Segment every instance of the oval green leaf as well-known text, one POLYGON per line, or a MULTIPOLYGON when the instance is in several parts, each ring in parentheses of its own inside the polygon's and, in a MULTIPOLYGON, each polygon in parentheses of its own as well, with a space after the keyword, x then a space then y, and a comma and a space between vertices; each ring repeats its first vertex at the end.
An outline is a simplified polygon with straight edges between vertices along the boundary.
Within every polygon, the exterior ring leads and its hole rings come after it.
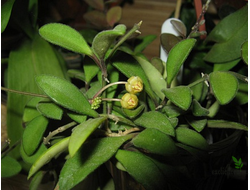
POLYGON ((236 96, 238 89, 239 84, 237 78, 233 75, 228 72, 224 72, 216 71, 217 72, 213 72, 209 75, 209 79, 211 87, 216 98, 221 105, 223 105, 227 104, 236 96))
POLYGON ((171 136, 175 136, 175 132, 173 127, 171 123, 167 117, 167 116, 159 112, 155 111, 149 111, 151 112, 146 112, 144 113, 138 118, 134 121, 135 124, 146 128, 152 128, 157 129, 166 134, 171 136))
POLYGON ((172 138, 164 133, 156 129, 151 128, 147 128, 134 138, 133 138, 132 142, 136 147, 145 149, 151 153, 157 154, 165 156, 169 156, 177 153, 177 149, 174 142, 172 138))
POLYGON ((163 100, 165 96, 164 95, 161 90, 167 87, 167 84, 165 80, 161 74, 150 62, 143 58, 138 56, 134 56, 135 58, 141 66, 142 67, 144 71, 147 76, 149 82, 152 89, 159 98, 163 100))
POLYGON ((167 77, 167 83, 170 87, 170 85, 173 80, 177 75, 182 65, 188 56, 190 52, 194 46, 196 41, 195 39, 191 38, 192 39, 187 39, 183 40, 177 44, 170 50, 167 61, 166 65, 167 77))
POLYGON ((64 151, 67 150, 69 142, 69 138, 71 137, 68 137, 61 140, 52 146, 43 153, 36 161, 32 166, 29 172, 28 179, 33 175, 43 166, 49 162, 53 158, 64 151))
POLYGON ((43 135, 47 127, 48 123, 49 122, 47 118, 41 115, 40 115, 29 122, 24 131, 22 139, 23 146, 25 153, 29 156, 33 154, 36 150, 41 142, 43 135))
POLYGON ((122 8, 119 6, 114 6, 112 7, 108 10, 106 17, 107 21, 107 22, 112 28, 116 22, 117 23, 121 18, 122 14, 122 8))
POLYGON ((28 102, 25 107, 23 115, 23 122, 25 122, 25 123, 30 121, 41 114, 36 108, 37 104, 44 98, 39 97, 35 97, 30 100, 28 102))
POLYGON ((241 55, 244 62, 248 65, 248 41, 247 41, 243 43, 241 50, 241 55))
POLYGON ((163 89, 162 91, 168 99, 172 102, 177 106, 184 110, 188 110, 191 104, 192 100, 192 93, 189 87, 187 86, 178 86, 176 87, 163 89))
POLYGON ((61 120, 63 113, 63 109, 56 104, 52 102, 39 102, 37 106, 37 110, 41 113, 46 117, 51 119, 60 120, 61 120))
POLYGON ((69 147, 69 152, 71 157, 73 157, 75 154, 86 140, 93 131, 98 127, 108 118, 107 116, 103 116, 103 117, 96 118, 94 119, 90 119, 85 122, 82 123, 75 127, 70 138, 69 147))
POLYGON ((18 161, 17 161, 13 158, 9 156, 4 156, 6 157, 1 158, 1 177, 9 177, 13 176, 17 174, 21 171, 22 168, 18 161))
POLYGON ((248 127, 242 124, 235 122, 228 121, 224 120, 208 120, 207 126, 210 128, 219 128, 224 129, 222 128, 227 129, 236 129, 241 130, 248 131, 248 127))
POLYGON ((123 150, 118 150, 117 154, 115 156, 117 160, 121 163, 129 174, 137 181, 142 184, 145 188, 145 189, 154 190, 159 190, 164 189, 163 185, 165 182, 165 177, 158 167, 156 165, 151 158, 148 157, 138 152, 134 152, 123 150))
POLYGON ((84 95, 80 92, 78 88, 68 81, 67 80, 52 76, 46 75, 41 75, 36 78, 36 81, 41 89, 55 102, 60 105, 70 110, 74 111, 78 113, 82 113, 93 117, 97 117, 98 113, 95 111, 91 109, 91 106, 89 102, 84 95))
POLYGON ((104 163, 110 159, 116 152, 119 147, 126 141, 132 137, 128 135, 129 136, 115 137, 109 137, 98 139, 93 140, 83 145, 81 149, 71 158, 67 160, 62 169, 60 174, 59 181, 59 185, 60 189, 71 189, 77 184, 83 180, 91 173, 104 163))
POLYGON ((9 21, 11 14, 13 5, 15 1, 16 0, 11 0, 7 1, 2 5, 1 10, 1 33, 4 32, 5 29, 9 21))
POLYGON ((95 53, 100 59, 104 59, 106 53, 109 49, 112 44, 113 44, 115 39, 119 36, 124 35, 126 31, 126 26, 122 24, 118 24, 113 30, 109 30, 103 31, 97 34, 94 39, 92 44, 92 48, 95 53))
POLYGON ((42 26, 39 30, 39 32, 42 37, 51 43, 55 44, 72 51, 75 52, 88 55, 88 56, 92 56, 94 54, 93 53, 91 49, 88 45, 84 38, 83 38, 81 34, 74 29, 69 26, 63 24, 57 23, 52 23, 42 26))
POLYGON ((136 117, 144 110, 145 106, 146 105, 141 104, 143 105, 140 105, 140 106, 133 110, 126 109, 122 108, 123 113, 128 117, 131 119, 135 118, 136 117))
POLYGON ((195 131, 188 128, 182 127, 178 127, 176 130, 176 137, 177 141, 181 142, 182 143, 202 150, 206 150, 208 147, 208 145, 204 137, 200 134, 195 131))

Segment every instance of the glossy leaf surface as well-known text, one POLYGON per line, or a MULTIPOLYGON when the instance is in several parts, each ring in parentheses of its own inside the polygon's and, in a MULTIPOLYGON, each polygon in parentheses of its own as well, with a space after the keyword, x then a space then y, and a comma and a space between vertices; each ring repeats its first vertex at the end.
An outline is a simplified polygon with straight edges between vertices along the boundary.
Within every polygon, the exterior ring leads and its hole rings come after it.
POLYGON ((93 119, 90 119, 85 122, 82 123, 75 127, 72 134, 70 138, 69 147, 69 152, 72 158, 86 140, 92 132, 104 122, 107 118, 107 116, 105 117, 101 117, 93 119))
POLYGON ((98 139, 93 140, 83 145, 83 147, 71 158, 67 160, 62 169, 60 174, 59 181, 59 185, 60 189, 70 189, 83 180, 91 173, 101 165, 111 158, 116 152, 119 147, 127 140, 131 138, 131 136, 123 136, 121 137, 109 137, 98 139))
POLYGON ((22 141, 24 150, 28 156, 32 155, 38 147, 41 142, 43 135, 47 127, 48 123, 48 119, 41 115, 40 115, 29 122, 24 131, 22 141))
POLYGON ((167 84, 170 85, 173 80, 177 75, 182 65, 188 56, 190 52, 195 44, 196 40, 194 39, 185 39, 187 40, 183 40, 177 44, 170 50, 167 61, 166 65, 167 77, 167 84))
POLYGON ((63 24, 57 23, 51 23, 43 26, 39 29, 39 32, 42 37, 51 43, 58 45, 64 48, 78 53, 85 54, 90 56, 94 54, 93 53, 91 49, 85 40, 79 32, 69 26, 63 24))
POLYGON ((145 149, 151 153, 167 156, 177 153, 177 149, 174 142, 172 138, 164 133, 156 129, 152 128, 147 128, 134 138, 133 138, 132 142, 136 147, 140 148, 145 149))
POLYGON ((79 89, 68 81, 64 79, 58 78, 53 76, 45 75, 41 75, 36 78, 36 80, 39 86, 53 101, 66 108, 75 112, 80 113, 86 114, 90 116, 97 117, 98 113, 91 109, 91 105, 90 104, 83 94, 79 91, 79 89))
POLYGON ((146 128, 152 128, 157 129, 166 134, 171 136, 175 136, 175 132, 173 127, 166 115, 163 114, 159 112, 155 111, 149 111, 151 112, 146 112, 141 115, 140 117, 135 120, 134 121, 135 124, 146 128))
POLYGON ((222 106, 230 102, 236 95, 238 90, 238 86, 239 86, 237 78, 233 75, 227 72, 223 72, 217 71, 218 72, 214 72, 209 75, 209 79, 211 86, 211 87, 216 98, 222 106))
POLYGON ((178 86, 176 87, 163 89, 162 91, 169 100, 173 103, 179 107, 184 110, 186 110, 190 107, 192 100, 192 94, 190 88, 186 86, 178 86))

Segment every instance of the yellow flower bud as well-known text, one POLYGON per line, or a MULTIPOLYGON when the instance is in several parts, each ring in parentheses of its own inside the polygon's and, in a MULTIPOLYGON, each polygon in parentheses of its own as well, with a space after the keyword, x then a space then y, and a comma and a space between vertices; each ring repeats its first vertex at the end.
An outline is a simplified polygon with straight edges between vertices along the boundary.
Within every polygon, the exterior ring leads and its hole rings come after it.
POLYGON ((135 108, 138 104, 138 99, 136 95, 128 93, 127 93, 122 97, 121 101, 121 105, 122 107, 127 109, 131 109, 135 108))
POLYGON ((140 77, 136 76, 133 76, 128 79, 126 84, 125 85, 126 90, 131 93, 134 94, 135 94, 142 91, 143 89, 143 82, 140 77))

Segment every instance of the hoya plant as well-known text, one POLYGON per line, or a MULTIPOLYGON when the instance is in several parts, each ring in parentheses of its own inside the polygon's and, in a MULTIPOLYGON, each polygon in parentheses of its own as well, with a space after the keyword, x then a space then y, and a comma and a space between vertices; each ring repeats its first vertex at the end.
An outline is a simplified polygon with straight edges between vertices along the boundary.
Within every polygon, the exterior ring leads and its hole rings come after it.
MULTIPOLYGON (((180 37, 173 37, 175 43, 169 48, 165 48, 169 55, 167 61, 156 58, 149 60, 141 52, 153 38, 142 38, 142 42, 132 47, 128 40, 139 35, 142 22, 136 23, 130 31, 124 24, 118 24, 112 29, 102 31, 96 34, 91 42, 83 37, 78 31, 66 25, 58 23, 50 23, 43 26, 39 29, 39 35, 50 43, 81 55, 83 59, 81 68, 68 70, 67 75, 39 74, 33 77, 41 93, 28 93, 11 89, 1 88, 11 93, 16 93, 20 96, 34 96, 27 102, 22 116, 22 120, 25 126, 19 145, 20 157, 14 159, 8 151, 4 152, 2 159, 2 173, 7 177, 20 172, 21 166, 18 161, 22 160, 28 167, 28 177, 31 181, 30 188, 35 190, 46 176, 52 177, 55 189, 68 190, 78 186, 87 189, 196 189, 209 184, 214 188, 213 183, 207 179, 215 179, 211 171, 229 163, 244 132, 248 130, 246 123, 246 113, 243 106, 247 104, 247 78, 246 74, 247 62, 247 6, 223 19, 209 34, 206 40, 206 44, 201 44, 197 36, 205 33, 197 30, 199 25, 204 24, 200 19, 187 36, 185 26, 182 22, 172 23, 181 33, 180 37), (182 81, 176 81, 185 62, 182 81)), ((48 59, 45 64, 50 64, 48 59)), ((204 8, 204 14, 208 4, 204 8)))

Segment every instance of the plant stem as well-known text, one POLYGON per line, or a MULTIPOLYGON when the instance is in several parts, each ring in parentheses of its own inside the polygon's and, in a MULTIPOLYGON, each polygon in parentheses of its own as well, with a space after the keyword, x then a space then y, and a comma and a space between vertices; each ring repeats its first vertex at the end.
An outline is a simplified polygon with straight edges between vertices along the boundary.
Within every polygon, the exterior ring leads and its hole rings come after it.
POLYGON ((74 122, 72 122, 67 124, 63 126, 62 126, 55 130, 49 133, 50 134, 46 137, 44 137, 43 143, 46 144, 50 144, 49 142, 51 138, 57 134, 66 130, 69 128, 70 128, 76 125, 78 123, 74 122))
POLYGON ((206 74, 204 75, 203 75, 201 79, 197 80, 192 83, 188 85, 188 87, 192 87, 200 83, 205 82, 208 80, 208 75, 206 74))
POLYGON ((135 24, 131 30, 121 38, 111 51, 109 55, 110 58, 112 55, 118 47, 132 35, 134 34, 132 33, 138 32, 136 33, 141 33, 137 30, 141 28, 140 27, 142 23, 142 21, 141 21, 137 24, 135 24))
POLYGON ((119 81, 117 82, 111 83, 105 86, 104 84, 104 87, 95 94, 93 98, 94 99, 99 96, 102 92, 111 86, 121 84, 125 84, 128 82, 123 81, 119 81))
POLYGON ((177 18, 178 20, 180 13, 180 11, 182 0, 177 0, 177 2, 175 10, 174 18, 177 18))
POLYGON ((5 87, 1 87, 1 90, 8 92, 19 94, 23 95, 32 96, 36 97, 49 98, 49 97, 45 95, 32 93, 20 91, 6 88, 5 87))
POLYGON ((19 144, 21 143, 21 140, 18 140, 18 141, 6 150, 5 152, 1 153, 1 158, 2 158, 6 155, 12 150, 19 144))

